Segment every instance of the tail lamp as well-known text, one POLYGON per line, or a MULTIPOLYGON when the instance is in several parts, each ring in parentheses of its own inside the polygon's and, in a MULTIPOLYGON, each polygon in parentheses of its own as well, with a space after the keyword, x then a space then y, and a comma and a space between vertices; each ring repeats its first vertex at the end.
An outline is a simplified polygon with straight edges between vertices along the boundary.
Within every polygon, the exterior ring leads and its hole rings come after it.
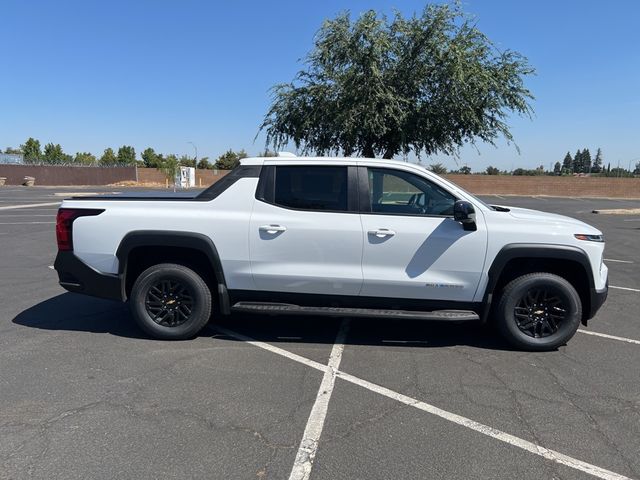
POLYGON ((84 216, 95 216, 101 214, 105 209, 87 209, 65 208, 60 208, 58 211, 56 221, 56 234, 58 249, 60 251, 73 251, 73 243, 72 226, 74 221, 78 218, 84 216))

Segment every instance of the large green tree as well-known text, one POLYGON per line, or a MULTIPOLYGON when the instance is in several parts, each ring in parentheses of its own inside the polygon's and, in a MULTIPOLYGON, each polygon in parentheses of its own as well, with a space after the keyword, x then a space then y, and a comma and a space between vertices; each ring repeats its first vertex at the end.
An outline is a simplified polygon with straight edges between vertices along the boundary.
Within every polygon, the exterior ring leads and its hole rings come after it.
POLYGON ((582 170, 583 160, 582 155, 583 157, 583 152, 579 149, 578 149, 575 154, 573 158, 573 162, 572 173, 580 173, 582 170))
POLYGON ((276 85, 273 89, 273 102, 259 129, 266 131, 266 143, 278 149, 292 142, 304 152, 328 153, 341 152, 346 155, 381 156, 388 158, 413 151, 418 154, 457 153, 462 145, 480 140, 492 144, 501 136, 511 142, 512 136, 506 122, 511 113, 529 116, 532 111, 529 102, 533 97, 523 80, 534 72, 525 57, 511 50, 499 50, 476 26, 476 20, 463 13, 456 2, 452 5, 428 5, 421 14, 405 19, 399 12, 391 19, 370 10, 354 21, 345 13, 325 22, 316 35, 314 47, 307 57, 306 68, 299 72, 292 83, 276 85))
POLYGON ((74 162, 75 163, 83 165, 92 165, 96 163, 96 157, 92 154, 88 152, 77 152, 73 160, 74 162))
POLYGON ((197 166, 198 169, 211 169, 212 167, 211 163, 209 161, 209 157, 203 157, 198 161, 197 166))
POLYGON ((141 157, 144 163, 145 167, 153 168, 157 168, 162 163, 162 159, 154 150, 154 149, 149 147, 142 152, 141 157))
POLYGON ((562 173, 567 174, 571 174, 573 171, 573 159, 569 151, 567 153, 564 158, 562 166, 562 173))
POLYGON ((64 153, 60 144, 49 143, 45 145, 42 157, 42 162, 49 164, 59 164, 68 163, 72 161, 72 157, 64 153))
POLYGON ((108 147, 110 148, 105 149, 103 154, 99 160, 99 164, 102 166, 112 166, 117 164, 118 160, 112 148, 108 147))
POLYGON ((136 156, 134 147, 125 145, 124 145, 119 148, 117 155, 117 163, 121 165, 136 165, 136 156))
POLYGON ((599 173, 602 171, 603 159, 603 155, 601 149, 602 148, 598 148, 591 168, 591 172, 594 173, 599 173))
POLYGON ((235 168, 239 163, 240 159, 245 158, 249 155, 243 150, 236 152, 230 149, 220 156, 216 161, 214 166, 218 169, 229 170, 235 168))
POLYGON ((20 148, 24 154, 24 158, 27 163, 34 163, 39 162, 42 156, 41 147, 40 141, 30 137, 20 148))

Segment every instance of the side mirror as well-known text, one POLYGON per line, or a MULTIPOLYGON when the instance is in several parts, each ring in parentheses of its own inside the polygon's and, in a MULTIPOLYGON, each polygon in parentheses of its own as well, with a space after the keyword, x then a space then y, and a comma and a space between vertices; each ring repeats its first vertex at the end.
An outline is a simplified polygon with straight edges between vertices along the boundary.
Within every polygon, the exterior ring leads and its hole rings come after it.
POLYGON ((462 223, 463 229, 466 231, 477 231, 475 210, 472 204, 466 201, 462 200, 457 200, 454 205, 454 220, 462 223))

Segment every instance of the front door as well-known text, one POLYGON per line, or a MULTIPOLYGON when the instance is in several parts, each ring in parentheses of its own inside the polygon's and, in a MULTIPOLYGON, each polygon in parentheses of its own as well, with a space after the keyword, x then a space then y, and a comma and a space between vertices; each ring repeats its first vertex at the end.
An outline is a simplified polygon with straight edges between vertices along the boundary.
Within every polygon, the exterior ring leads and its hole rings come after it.
POLYGON ((404 169, 360 167, 359 174, 367 176, 367 181, 359 183, 363 186, 368 185, 368 195, 361 197, 365 203, 361 216, 364 240, 363 261, 363 280, 362 296, 471 302, 481 278, 487 244, 487 234, 483 216, 478 211, 476 231, 465 231, 459 223, 453 220, 453 207, 456 197, 438 185, 423 177, 404 169))
POLYGON ((362 285, 362 229, 356 203, 356 192, 349 189, 349 175, 356 175, 355 167, 331 164, 324 166, 295 165, 291 166, 279 164, 264 167, 250 222, 250 253, 252 273, 257 290, 280 292, 340 295, 358 295, 362 285))

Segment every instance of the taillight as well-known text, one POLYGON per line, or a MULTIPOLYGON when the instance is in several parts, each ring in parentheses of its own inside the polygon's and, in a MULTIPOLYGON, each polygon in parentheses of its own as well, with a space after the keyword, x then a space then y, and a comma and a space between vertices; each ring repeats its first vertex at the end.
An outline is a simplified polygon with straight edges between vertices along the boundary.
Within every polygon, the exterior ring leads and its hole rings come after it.
POLYGON ((75 219, 84 216, 95 216, 101 214, 105 209, 86 209, 60 208, 57 213, 56 226, 56 234, 58 249, 60 251, 73 251, 72 232, 72 225, 75 219))

